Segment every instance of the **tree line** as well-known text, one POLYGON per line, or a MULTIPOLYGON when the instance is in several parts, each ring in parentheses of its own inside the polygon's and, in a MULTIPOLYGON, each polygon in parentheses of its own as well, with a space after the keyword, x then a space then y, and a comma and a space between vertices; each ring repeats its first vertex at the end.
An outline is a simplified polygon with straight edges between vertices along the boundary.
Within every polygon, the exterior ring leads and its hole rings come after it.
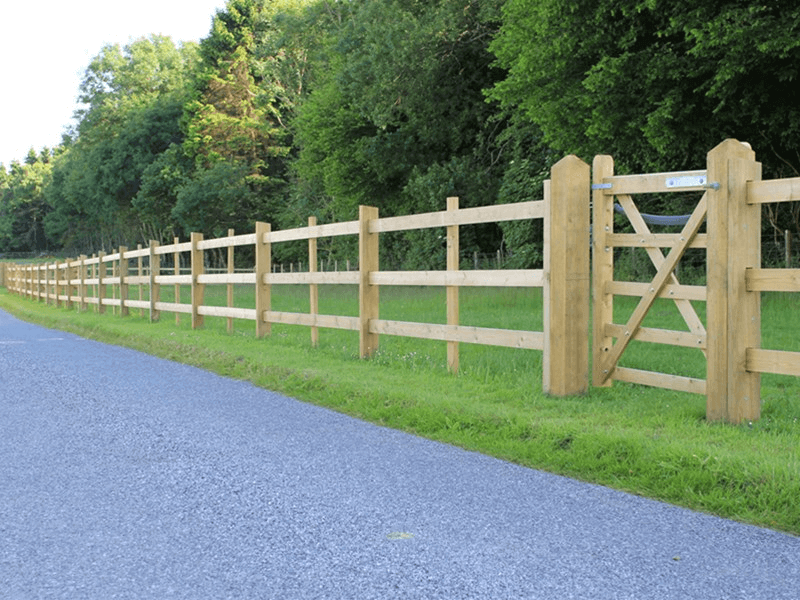
MULTIPOLYGON (((33 150, 22 160, 0 168, 0 252, 58 250, 88 252, 202 232, 208 236, 252 231, 254 221, 268 221, 277 229, 301 226, 314 214, 321 223, 355 219, 359 203, 377 206, 384 216, 442 209, 446 196, 459 195, 463 207, 539 199, 551 164, 571 152, 590 162, 595 153, 613 154, 619 173, 702 168, 707 151, 728 136, 752 143, 764 165, 764 177, 794 176, 800 168, 800 115, 794 94, 800 66, 800 8, 795 1, 750 2, 727 0, 402 0, 229 0, 199 45, 155 35, 102 48, 87 67, 78 91, 80 108, 58 148, 33 150)), ((541 263, 541 236, 536 222, 466 228, 460 239, 464 255, 506 250, 509 266, 526 267, 541 263)), ((445 241, 433 230, 385 236, 382 254, 389 263, 424 269, 444 262, 445 241)), ((765 228, 800 230, 800 209, 791 205, 768 213, 765 228)), ((354 256, 351 240, 324 240, 319 249, 325 258, 354 256)), ((300 260, 304 248, 283 243, 274 249, 278 261, 300 260)), ((652 198, 653 209, 674 213, 683 207, 652 198)))

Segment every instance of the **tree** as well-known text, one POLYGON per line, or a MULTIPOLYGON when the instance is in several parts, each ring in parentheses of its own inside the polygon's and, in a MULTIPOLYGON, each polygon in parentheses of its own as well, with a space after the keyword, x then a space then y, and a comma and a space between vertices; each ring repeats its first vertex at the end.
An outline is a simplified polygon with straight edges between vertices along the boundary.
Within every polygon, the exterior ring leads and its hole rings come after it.
POLYGON ((10 172, 6 173, 4 168, 0 169, 0 249, 6 251, 39 252, 47 248, 47 242, 44 233, 44 220, 48 210, 44 195, 44 190, 48 183, 51 175, 51 166, 32 150, 23 164, 12 162, 10 172))
MULTIPOLYGON (((496 106, 485 103, 482 90, 499 79, 503 72, 492 67, 487 45, 497 25, 499 2, 440 0, 429 4, 411 0, 362 0, 339 5, 329 22, 314 67, 315 87, 299 109, 295 125, 300 153, 295 166, 301 193, 340 218, 353 218, 358 204, 374 204, 386 215, 442 209, 446 195, 460 195, 464 206, 494 203, 503 168, 498 136, 505 126, 496 106)), ((433 232, 410 234, 384 254, 390 260, 409 262, 401 246, 439 244, 433 232)), ((501 236, 497 229, 476 234, 473 242, 497 248, 501 236)), ((435 253, 428 252, 413 259, 431 262, 435 253)), ((465 248, 469 246, 469 234, 461 238, 465 248)))
POLYGON ((294 97, 285 83, 286 67, 297 50, 280 45, 275 22, 286 11, 299 10, 300 2, 266 2, 262 0, 230 0, 224 10, 217 13, 209 36, 201 42, 200 51, 203 58, 203 67, 194 84, 194 97, 185 107, 186 138, 183 144, 183 152, 195 162, 194 170, 184 181, 185 189, 177 191, 178 197, 173 215, 182 215, 181 222, 188 223, 182 206, 192 205, 196 211, 208 211, 206 216, 193 215, 194 221, 207 223, 234 222, 245 227, 257 220, 273 220, 275 210, 286 196, 288 157, 291 151, 291 136, 285 121, 290 120, 294 97), (228 218, 222 220, 210 197, 200 188, 208 181, 218 181, 225 172, 234 178, 224 184, 228 192, 231 185, 239 185, 240 206, 227 206, 228 218), (205 198, 209 205, 198 202, 198 198, 205 198))
POLYGON ((729 136, 758 146, 767 171, 776 175, 799 170, 800 113, 795 108, 793 93, 800 65, 800 6, 788 0, 759 4, 737 0, 717 0, 699 3, 682 0, 508 0, 503 9, 503 26, 491 46, 499 65, 509 70, 508 76, 494 87, 489 96, 510 107, 520 107, 531 121, 540 126, 548 143, 561 153, 576 153, 588 158, 597 153, 612 153, 621 167, 636 171, 693 168, 703 164, 707 151, 729 136))
POLYGON ((189 82, 197 63, 197 45, 191 44, 176 47, 170 39, 162 36, 153 36, 133 41, 124 47, 117 45, 105 46, 89 65, 80 87, 83 106, 76 114, 77 124, 74 137, 54 160, 53 178, 46 195, 52 209, 46 223, 47 234, 62 244, 101 247, 129 243, 146 235, 133 205, 148 166, 172 145, 184 141, 180 125, 189 82))

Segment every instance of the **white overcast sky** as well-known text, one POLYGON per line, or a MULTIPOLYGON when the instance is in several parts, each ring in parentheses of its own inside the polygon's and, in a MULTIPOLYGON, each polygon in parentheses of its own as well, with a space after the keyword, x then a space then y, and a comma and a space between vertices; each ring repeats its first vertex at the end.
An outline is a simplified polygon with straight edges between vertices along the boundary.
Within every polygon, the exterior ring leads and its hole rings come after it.
POLYGON ((119 43, 123 45, 134 39, 152 34, 168 35, 175 41, 198 41, 209 34, 213 15, 226 4, 225 0, 139 0, 123 2, 116 0, 35 0, 28 2, 12 0, 4 3, 0 12, 0 56, 3 60, 0 75, 0 161, 7 169, 13 159, 23 160, 32 146, 38 152, 45 146, 52 148, 60 144, 63 131, 71 124, 80 82, 85 69, 105 44, 119 43))

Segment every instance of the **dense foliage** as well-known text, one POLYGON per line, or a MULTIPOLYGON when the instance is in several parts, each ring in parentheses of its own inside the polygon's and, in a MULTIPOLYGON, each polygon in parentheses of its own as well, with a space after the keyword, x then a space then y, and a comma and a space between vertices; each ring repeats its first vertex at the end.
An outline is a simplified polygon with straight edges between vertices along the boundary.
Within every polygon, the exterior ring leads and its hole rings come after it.
MULTIPOLYGON (((92 251, 199 231, 216 236, 232 228, 250 232, 256 220, 271 222, 276 229, 301 225, 313 214, 322 222, 354 219, 359 204, 376 205, 384 216, 443 209, 446 196, 458 195, 463 207, 535 199, 552 163, 571 152, 589 161, 595 153, 614 154, 620 172, 702 168, 707 151, 728 136, 751 142, 769 177, 797 175, 800 170, 800 115, 793 93, 800 67, 800 7, 787 0, 761 4, 732 0, 693 3, 682 0, 266 0, 229 0, 200 44, 178 44, 160 35, 102 48, 86 70, 78 95, 82 106, 62 144, 0 168, 0 251, 92 251)), ((541 261, 540 234, 533 223, 463 229, 463 256, 505 250, 513 266, 530 266, 541 261)), ((444 261, 442 232, 426 231, 385 237, 385 259, 392 264, 429 268, 444 261)), ((800 228, 800 211, 787 207, 765 219, 766 226, 800 228)), ((353 257, 354 249, 339 238, 320 245, 322 257, 353 257)), ((276 249, 277 259, 293 258, 291 245, 276 249)))

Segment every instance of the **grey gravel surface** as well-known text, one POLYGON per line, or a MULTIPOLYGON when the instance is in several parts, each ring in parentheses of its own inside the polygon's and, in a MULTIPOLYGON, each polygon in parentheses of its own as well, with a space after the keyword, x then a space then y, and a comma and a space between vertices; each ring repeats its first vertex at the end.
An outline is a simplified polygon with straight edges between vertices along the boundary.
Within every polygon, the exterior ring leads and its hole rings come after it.
POLYGON ((193 368, 21 322, 0 311, 0 600, 65 599, 436 599, 796 599, 800 597, 800 538, 740 524, 526 468, 370 424, 193 368))

